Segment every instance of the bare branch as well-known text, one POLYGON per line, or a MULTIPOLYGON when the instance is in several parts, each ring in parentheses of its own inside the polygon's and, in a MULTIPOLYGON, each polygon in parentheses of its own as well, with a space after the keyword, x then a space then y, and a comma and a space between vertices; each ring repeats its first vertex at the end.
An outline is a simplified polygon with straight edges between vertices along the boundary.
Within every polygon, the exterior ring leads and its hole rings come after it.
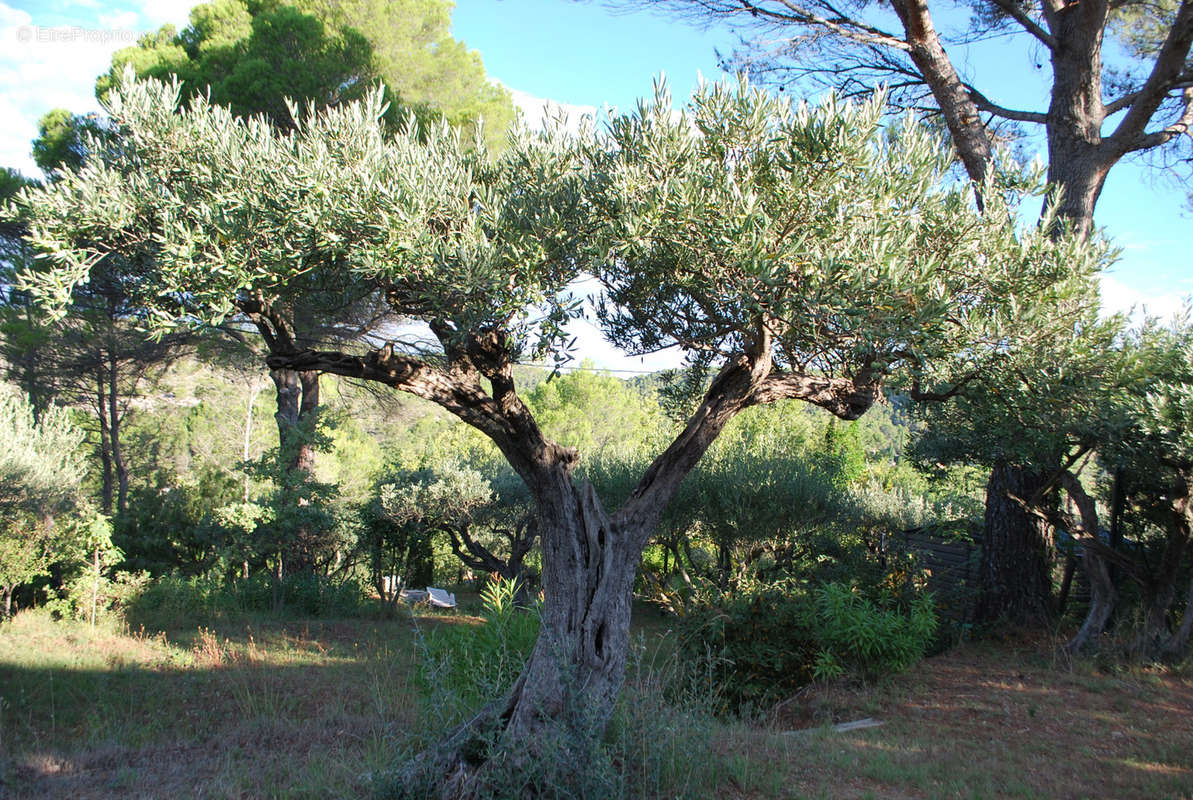
POLYGON ((1006 108, 990 101, 985 95, 969 84, 964 84, 977 109, 1010 120, 1040 124, 1047 124, 1047 114, 1040 112, 1022 111, 1006 108))
MULTIPOLYGON (((899 37, 841 13, 825 2, 825 7, 837 13, 831 18, 817 14, 806 8, 788 0, 779 0, 792 14, 788 19, 793 22, 824 28, 842 37, 862 44, 875 45, 906 51, 911 49, 909 44, 899 37)), ((746 0, 742 0, 743 6, 753 9, 757 8, 746 0)))
POLYGON ((1013 0, 992 0, 996 6, 1014 20, 1026 31, 1051 50, 1056 50, 1057 42, 1055 38, 1027 15, 1021 7, 1013 0))

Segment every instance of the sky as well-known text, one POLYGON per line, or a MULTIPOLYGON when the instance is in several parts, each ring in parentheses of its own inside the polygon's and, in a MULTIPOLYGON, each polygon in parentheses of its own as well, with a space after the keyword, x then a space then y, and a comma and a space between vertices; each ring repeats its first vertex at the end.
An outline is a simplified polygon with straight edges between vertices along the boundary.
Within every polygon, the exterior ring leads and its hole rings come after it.
MULTIPOLYGON (((629 111, 641 96, 650 96, 654 78, 664 74, 677 101, 689 95, 701 78, 721 78, 715 50, 731 51, 736 39, 725 31, 704 30, 648 11, 614 13, 600 3, 560 0, 457 0, 452 33, 482 55, 488 76, 506 86, 530 119, 538 117, 546 104, 555 103, 578 115, 611 106, 629 111)), ((194 0, 0 0, 0 163, 38 176, 29 154, 39 116, 58 106, 78 113, 99 110, 93 92, 94 77, 108 69, 113 51, 135 43, 137 36, 167 23, 183 26, 194 0)), ((1166 316, 1181 308, 1182 298, 1193 293, 1193 258, 1188 254, 1192 222, 1183 191, 1141 165, 1127 162, 1113 168, 1097 209, 1097 221, 1122 250, 1122 258, 1102 282, 1104 305, 1115 310, 1144 305, 1149 312, 1166 316)), ((1046 106, 1045 70, 1036 69, 1039 53, 1023 55, 998 40, 953 57, 977 76, 998 76, 982 88, 994 101, 1033 111, 1046 106)), ((580 325, 580 353, 604 367, 643 371, 675 364, 674 353, 628 360, 603 343, 594 328, 580 325)), ((1028 142, 1027 154, 1043 149, 1039 142, 1028 142)))

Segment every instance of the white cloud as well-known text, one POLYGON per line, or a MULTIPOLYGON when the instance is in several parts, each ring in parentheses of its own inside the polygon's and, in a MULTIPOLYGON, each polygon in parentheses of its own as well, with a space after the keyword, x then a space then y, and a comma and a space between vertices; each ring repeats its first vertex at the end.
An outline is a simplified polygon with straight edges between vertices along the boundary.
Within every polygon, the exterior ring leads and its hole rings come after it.
POLYGON ((107 10, 88 0, 74 0, 78 18, 68 25, 44 26, 37 17, 0 1, 0 118, 6 122, 0 133, 0 166, 13 166, 32 176, 38 175, 30 155, 31 142, 36 135, 36 124, 43 114, 55 108, 65 108, 75 113, 85 113, 100 110, 94 94, 94 79, 110 67, 112 54, 117 50, 134 44, 143 33, 170 22, 182 28, 197 0, 143 0, 118 8, 107 5, 107 10))
POLYGON ((146 27, 155 29, 167 23, 173 24, 180 29, 188 25, 190 9, 199 4, 199 0, 143 0, 139 7, 139 14, 146 27))
POLYGON ((1101 295, 1103 311, 1109 314, 1121 312, 1130 314, 1133 321, 1140 321, 1144 316, 1159 317, 1165 321, 1181 313, 1190 299, 1189 295, 1181 296, 1175 292, 1163 294, 1151 294, 1129 286, 1110 275, 1102 275, 1101 280, 1101 295))
POLYGON ((100 13, 97 18, 99 28, 114 31, 131 31, 139 26, 140 16, 136 11, 126 10, 108 14, 100 13))
POLYGON ((537 96, 501 84, 509 92, 515 105, 522 113, 528 125, 535 130, 541 129, 549 116, 562 114, 565 118, 567 128, 573 130, 579 127, 585 117, 596 117, 597 107, 564 103, 537 96))

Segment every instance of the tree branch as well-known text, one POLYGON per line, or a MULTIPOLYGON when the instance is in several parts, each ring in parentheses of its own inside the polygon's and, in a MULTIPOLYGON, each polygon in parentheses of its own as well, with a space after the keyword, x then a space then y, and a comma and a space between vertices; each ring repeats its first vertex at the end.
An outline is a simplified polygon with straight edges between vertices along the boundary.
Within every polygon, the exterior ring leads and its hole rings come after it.
POLYGON ((1162 144, 1178 134, 1173 133, 1162 139, 1143 135, 1144 130, 1167 94, 1182 76, 1193 39, 1193 0, 1182 0, 1173 20, 1167 36, 1157 55, 1150 74, 1131 104, 1125 117, 1107 140, 1121 152, 1144 149, 1143 140, 1153 141, 1162 144))
POLYGON ((397 353, 388 345, 361 356, 334 351, 298 350, 272 353, 266 358, 269 367, 299 370, 312 370, 384 384, 433 402, 490 437, 520 476, 533 488, 537 471, 545 464, 557 464, 569 470, 579 458, 574 448, 565 448, 543 439, 536 425, 528 429, 520 425, 522 420, 507 416, 497 401, 484 390, 475 371, 460 369, 441 369, 422 360, 397 353))
POLYGON ((942 112, 956 148, 970 178, 976 182, 982 182, 993 156, 993 150, 980 117, 978 109, 947 55, 936 31, 925 0, 892 0, 892 6, 902 22, 911 46, 909 55, 923 76, 942 112))
POLYGON ((964 85, 975 106, 980 110, 1010 120, 1040 124, 1047 124, 1047 114, 1040 112, 1020 111, 1006 108, 992 102, 982 93, 969 84, 964 85))
POLYGON ((843 14, 826 2, 825 7, 835 13, 835 17, 830 18, 814 13, 809 9, 788 0, 780 0, 781 4, 790 11, 791 15, 777 15, 760 8, 747 0, 741 0, 743 8, 801 24, 824 28, 842 37, 858 43, 876 45, 906 51, 910 51, 910 45, 899 37, 843 14))
POLYGON ((712 381, 701 403, 672 444, 652 462, 626 501, 614 516, 614 522, 630 530, 649 531, 654 529, 663 509, 678 489, 680 484, 728 422, 751 402, 751 396, 768 375, 774 363, 767 352, 762 358, 752 360, 743 353, 731 358, 712 381))
POLYGON ((1131 152, 1150 149, 1165 144, 1178 136, 1185 135, 1193 136, 1193 88, 1185 88, 1182 94, 1184 108, 1181 115, 1176 122, 1160 130, 1141 135, 1133 142, 1127 146, 1127 151, 1131 152))
POLYGON ((857 419, 869 409, 878 397, 879 389, 877 380, 864 371, 855 378, 829 378, 791 373, 771 373, 756 389, 750 399, 749 405, 762 405, 785 399, 798 399, 825 409, 842 419, 851 420, 857 419))
MULTIPOLYGON (((1103 114, 1107 117, 1127 108, 1141 96, 1141 91, 1137 90, 1116 98, 1103 106, 1103 114)), ((1169 89, 1186 88, 1193 85, 1193 71, 1185 71, 1176 77, 1169 89)))
POLYGON ((1057 47, 1057 42, 1055 38, 1027 15, 1021 7, 1013 0, 993 0, 993 4, 1021 25, 1021 27, 1049 49, 1054 51, 1057 47))

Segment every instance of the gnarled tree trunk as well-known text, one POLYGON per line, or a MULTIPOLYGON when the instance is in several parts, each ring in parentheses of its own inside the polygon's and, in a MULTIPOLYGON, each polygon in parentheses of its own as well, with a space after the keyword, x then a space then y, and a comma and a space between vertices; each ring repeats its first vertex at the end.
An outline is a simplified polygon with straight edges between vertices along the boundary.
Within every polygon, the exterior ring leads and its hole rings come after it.
POLYGON ((537 781, 546 765, 555 779, 574 787, 586 764, 584 749, 599 741, 622 683, 628 651, 632 587, 642 551, 683 480, 728 422, 747 406, 797 398, 820 406, 845 419, 856 419, 874 403, 879 391, 878 376, 865 369, 848 378, 827 378, 792 373, 772 374, 770 329, 761 325, 751 350, 729 360, 709 386, 699 407, 673 442, 653 462, 614 515, 606 514, 590 484, 577 487, 572 477, 579 453, 547 440, 515 390, 512 359, 500 331, 473 336, 462 343, 431 326, 444 345, 451 367, 439 369, 385 347, 364 357, 307 351, 269 357, 271 368, 318 369, 384 383, 432 400, 489 436, 529 488, 535 504, 543 557, 544 603, 539 637, 527 664, 511 691, 408 765, 397 780, 408 797, 470 798, 483 794, 490 780, 499 777, 503 796, 532 796, 542 793, 537 781))
POLYGON ((288 468, 292 472, 302 471, 309 474, 314 468, 314 449, 309 437, 313 431, 319 407, 319 373, 315 371, 299 371, 284 369, 272 369, 269 374, 277 390, 277 408, 275 414, 279 435, 279 443, 288 468))
POLYGON ((530 797, 540 794, 545 783, 576 786, 589 754, 582 750, 596 740, 611 715, 623 681, 628 653, 632 591, 638 563, 648 532, 616 524, 605 511, 590 484, 575 487, 565 468, 558 468, 536 493, 542 545, 544 600, 540 633, 526 667, 509 693, 450 734, 444 742, 409 765, 401 779, 404 785, 434 787, 435 794, 444 798, 471 798, 500 786, 509 796, 530 797))

